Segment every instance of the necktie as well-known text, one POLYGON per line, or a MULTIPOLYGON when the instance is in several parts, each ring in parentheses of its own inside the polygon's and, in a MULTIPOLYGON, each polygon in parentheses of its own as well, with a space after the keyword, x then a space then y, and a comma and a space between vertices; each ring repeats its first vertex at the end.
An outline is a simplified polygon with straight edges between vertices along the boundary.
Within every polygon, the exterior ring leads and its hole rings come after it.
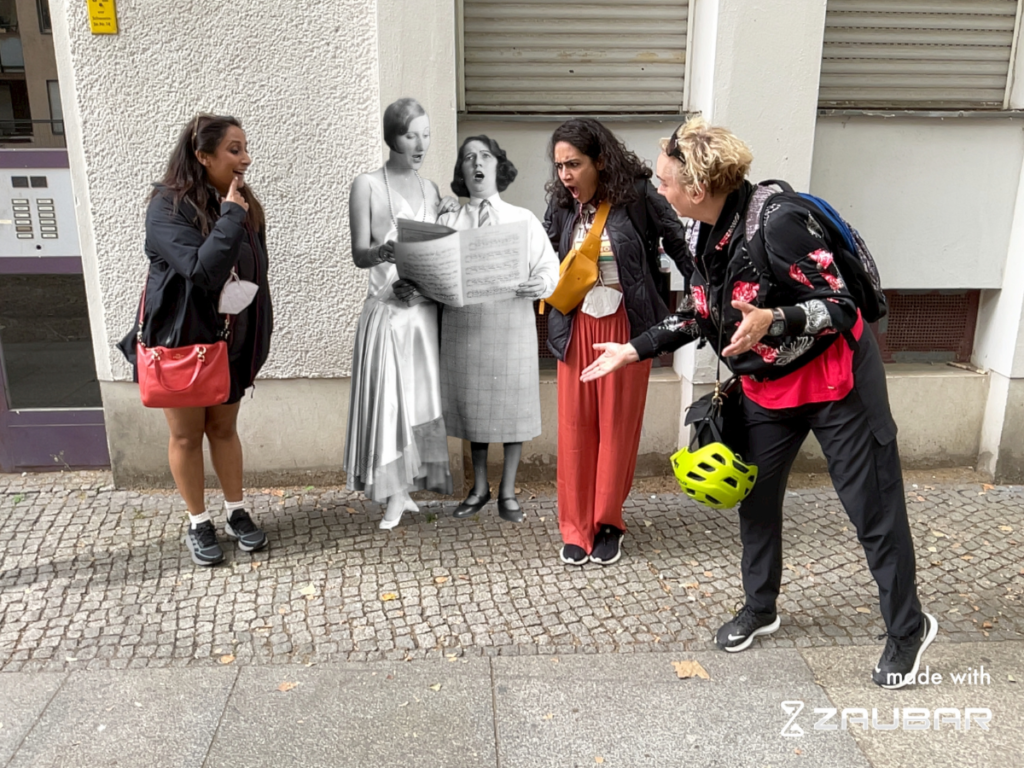
POLYGON ((493 224, 494 219, 492 207, 488 200, 483 200, 480 205, 478 215, 478 227, 488 226, 493 224))

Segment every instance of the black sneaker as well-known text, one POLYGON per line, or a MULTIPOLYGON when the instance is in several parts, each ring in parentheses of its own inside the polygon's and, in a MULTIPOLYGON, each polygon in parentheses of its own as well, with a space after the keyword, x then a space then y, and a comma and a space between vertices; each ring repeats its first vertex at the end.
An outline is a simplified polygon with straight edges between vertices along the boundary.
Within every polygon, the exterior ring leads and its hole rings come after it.
POLYGON ((243 509, 235 509, 225 524, 225 532, 231 539, 236 539, 238 548, 243 551, 250 552, 263 548, 267 542, 266 534, 255 525, 248 513, 243 509))
POLYGON ((780 620, 777 612, 765 613, 758 613, 745 604, 736 615, 734 619, 724 624, 718 631, 716 638, 716 643, 719 648, 728 652, 738 652, 747 649, 757 636, 771 634, 778 630, 780 626, 780 620))
POLYGON ((571 544, 565 544, 562 549, 560 555, 562 562, 571 565, 584 565, 589 559, 588 554, 579 546, 571 544))
POLYGON ((608 565, 617 562, 621 556, 620 542, 624 532, 612 525, 604 525, 600 530, 595 540, 594 547, 590 555, 590 562, 602 565, 608 565))
POLYGON ((194 527, 189 525, 184 541, 194 563, 201 566, 211 566, 221 562, 224 558, 223 552, 218 542, 215 528, 212 522, 206 521, 194 527))
POLYGON ((936 618, 922 611, 921 629, 909 638, 896 638, 886 635, 878 636, 888 638, 881 658, 873 671, 872 678, 877 685, 887 689, 897 689, 914 682, 918 671, 921 657, 924 651, 935 638, 938 626, 936 618))

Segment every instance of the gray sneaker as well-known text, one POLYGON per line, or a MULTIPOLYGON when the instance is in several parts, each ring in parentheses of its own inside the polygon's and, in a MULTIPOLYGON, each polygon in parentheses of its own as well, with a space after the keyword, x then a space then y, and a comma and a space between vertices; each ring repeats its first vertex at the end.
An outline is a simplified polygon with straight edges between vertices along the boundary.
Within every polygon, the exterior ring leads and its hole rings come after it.
POLYGON ((228 537, 236 540, 239 549, 246 552, 252 552, 263 548, 267 543, 267 538, 264 532, 256 526, 248 513, 243 509, 235 509, 225 524, 225 532, 228 537))
POLYGON ((215 528, 212 522, 206 521, 194 527, 189 525, 184 541, 194 563, 201 566, 211 566, 221 562, 224 558, 224 554, 218 542, 215 528))

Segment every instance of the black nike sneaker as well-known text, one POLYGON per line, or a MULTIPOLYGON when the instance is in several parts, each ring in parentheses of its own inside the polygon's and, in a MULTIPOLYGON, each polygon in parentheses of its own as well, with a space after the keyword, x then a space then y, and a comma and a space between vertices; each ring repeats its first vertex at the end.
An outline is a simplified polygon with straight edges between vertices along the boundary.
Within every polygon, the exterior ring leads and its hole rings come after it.
POLYGON ((937 620, 928 613, 922 612, 921 628, 913 635, 907 638, 897 638, 886 635, 878 636, 888 638, 881 658, 873 671, 872 678, 877 685, 887 689, 895 689, 914 683, 922 654, 934 639, 938 628, 937 620))
POLYGON ((716 643, 719 648, 728 652, 738 652, 747 649, 757 636, 771 634, 778 630, 781 623, 777 612, 765 613, 758 613, 745 604, 732 620, 724 624, 718 631, 716 638, 716 643))

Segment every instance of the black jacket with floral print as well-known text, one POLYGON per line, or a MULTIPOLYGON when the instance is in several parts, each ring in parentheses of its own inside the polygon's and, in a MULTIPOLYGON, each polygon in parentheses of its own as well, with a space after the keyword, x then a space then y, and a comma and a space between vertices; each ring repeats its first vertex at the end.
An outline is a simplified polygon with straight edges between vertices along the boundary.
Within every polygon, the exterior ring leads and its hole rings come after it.
POLYGON ((677 311, 630 341, 642 360, 671 351, 703 336, 717 352, 730 344, 731 338, 742 319, 742 313, 730 305, 733 300, 743 300, 761 308, 781 308, 785 316, 785 329, 780 336, 765 336, 749 352, 723 359, 733 372, 762 380, 776 379, 794 371, 824 352, 840 334, 849 331, 857 321, 857 308, 835 264, 825 227, 809 207, 789 198, 776 198, 764 212, 764 236, 770 270, 763 275, 748 255, 746 219, 749 207, 762 205, 768 189, 745 182, 741 188, 730 194, 715 226, 694 222, 688 227, 688 253, 675 261, 686 279, 687 295, 677 311), (724 317, 724 327, 719 327, 719 316, 724 317))

